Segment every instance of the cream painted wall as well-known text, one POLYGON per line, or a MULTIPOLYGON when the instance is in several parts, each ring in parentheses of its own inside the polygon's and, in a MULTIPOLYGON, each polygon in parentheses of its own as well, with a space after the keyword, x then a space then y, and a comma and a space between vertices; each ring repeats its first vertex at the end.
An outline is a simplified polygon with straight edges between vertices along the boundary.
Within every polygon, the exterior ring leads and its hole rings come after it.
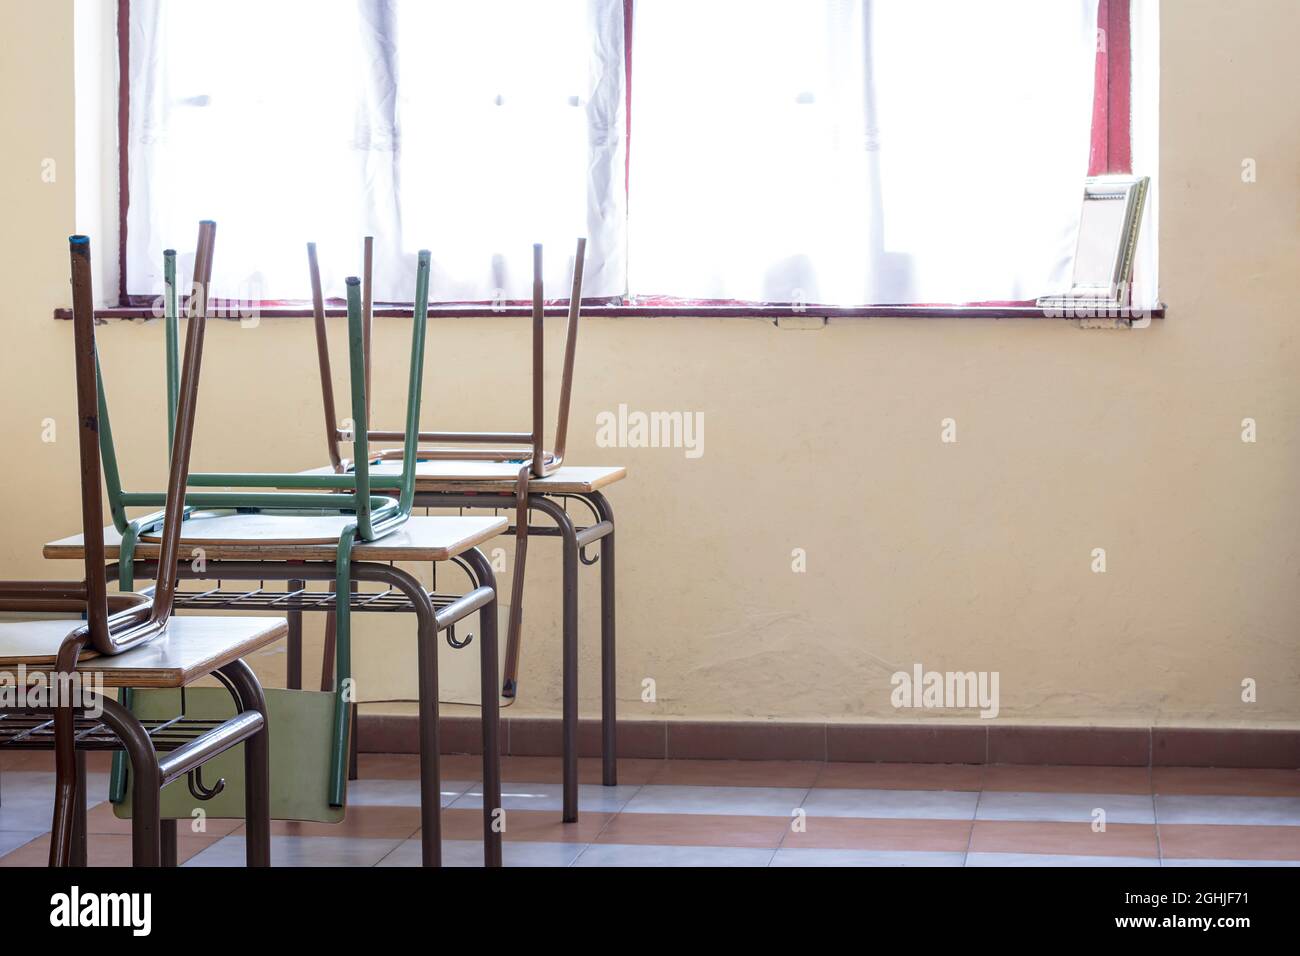
MULTIPOLYGON (((1300 65, 1292 51, 1300 10, 1291 0, 1181 0, 1163 4, 1161 30, 1161 286, 1170 317, 1142 331, 1090 331, 1052 321, 837 321, 818 331, 788 331, 758 320, 589 320, 581 341, 572 461, 628 464, 633 477, 611 494, 620 522, 620 706, 624 717, 910 719, 974 715, 892 709, 889 676, 896 669, 999 670, 1002 719, 1040 722, 1300 724, 1300 346, 1297 342, 1300 65), (595 448, 595 414, 618 406, 704 413, 705 455, 688 461, 680 450, 595 448), (956 419, 959 442, 940 444, 940 419, 956 419), (1108 573, 1090 572, 1092 548, 1106 548, 1108 573), (1258 703, 1241 703, 1241 680, 1258 680, 1258 703), (1258 443, 1239 440, 1244 417, 1258 421, 1258 443), (1242 159, 1257 160, 1258 182, 1241 182, 1242 159), (791 572, 793 548, 807 551, 808 573, 791 572), (640 702, 641 681, 655 679, 657 703, 640 702)), ((0 236, 0 324, 11 333, 0 359, 8 532, 0 543, 0 573, 10 577, 76 573, 39 560, 40 543, 76 528, 70 325, 50 319, 52 307, 68 304, 65 236, 74 228, 72 1, 5 0, 0 25, 12 41, 0 62, 0 195, 7 218, 0 236), (41 182, 42 159, 58 161, 57 182, 41 182), (56 419, 58 441, 41 442, 42 419, 56 419)), ((194 464, 198 468, 306 468, 321 460, 308 322, 268 320, 255 329, 212 323, 194 464), (232 429, 241 421, 256 441, 246 448, 232 429)), ((522 372, 527 328, 516 320, 440 320, 431 325, 427 424, 515 427, 525 395, 504 383, 522 372), (489 406, 481 420, 467 417, 471 397, 489 406)), ((159 327, 121 323, 100 330, 114 407, 144 409, 115 423, 134 484, 160 480, 163 464, 159 327)), ((559 693, 554 543, 536 544, 520 711, 556 713, 559 693)), ((410 697, 410 629, 363 619, 358 681, 366 699, 410 697)), ((597 708, 594 572, 583 617, 584 712, 597 708)), ((380 366, 379 408, 397 415, 401 363, 380 366)), ((378 354, 400 356, 407 325, 378 319, 378 354)), ((258 661, 274 680, 282 653, 258 661)))

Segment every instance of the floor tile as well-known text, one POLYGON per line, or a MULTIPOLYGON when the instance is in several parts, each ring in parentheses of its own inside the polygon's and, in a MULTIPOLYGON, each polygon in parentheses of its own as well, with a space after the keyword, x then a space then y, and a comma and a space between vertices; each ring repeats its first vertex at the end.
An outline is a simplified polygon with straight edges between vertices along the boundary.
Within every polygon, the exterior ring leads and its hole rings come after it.
MULTIPOLYGON (((642 785, 649 782, 654 775, 658 773, 665 761, 661 759, 635 758, 621 758, 617 763, 617 782, 621 785, 642 785)), ((579 760, 579 782, 598 784, 603 783, 603 762, 598 758, 585 758, 579 760)))
POLYGON ((820 788, 973 791, 980 791, 985 769, 982 765, 958 764, 842 763, 825 763, 813 786, 820 788))
MULTIPOLYGON (((504 781, 561 783, 563 779, 563 766, 560 757, 510 756, 502 758, 502 776, 504 781)), ((623 786, 644 784, 661 771, 666 761, 658 759, 623 758, 617 764, 618 784, 623 786)), ((603 783, 603 761, 599 758, 578 758, 578 777, 581 784, 599 785, 603 783)), ((480 772, 475 774, 475 779, 482 779, 480 772)))
POLYGON ((1274 797, 1164 795, 1156 797, 1156 808, 1161 824, 1209 824, 1283 826, 1300 826, 1300 797, 1274 797))
POLYGON ((1105 810, 1104 820, 1107 824, 1118 823, 1155 824, 1154 801, 1151 795, 1091 793, 1059 793, 992 791, 980 795, 977 819, 1092 823, 1096 809, 1105 810))
MULTIPOLYGON (((506 841, 503 845, 502 854, 503 865, 509 867, 566 867, 572 865, 586 845, 578 843, 562 843, 506 841)), ((482 844, 470 841, 446 841, 443 845, 444 866, 469 867, 480 867, 484 866, 482 844)))
POLYGON ((1142 767, 990 765, 986 770, 983 785, 984 791, 1013 791, 1018 792, 1150 794, 1150 769, 1142 767))
MULTIPOLYGON (((420 783, 417 779, 361 779, 349 782, 347 796, 348 806, 393 806, 420 807, 420 783)), ((456 780, 442 779, 441 784, 441 806, 447 807, 475 784, 474 780, 456 780)))
MULTIPOLYGON (((559 813, 563 810, 563 786, 558 783, 526 783, 502 782, 502 806, 509 810, 535 810, 559 813)), ((579 812, 590 811, 612 813, 620 811, 641 788, 636 785, 607 787, 582 783, 579 787, 579 812)), ((478 782, 448 805, 457 809, 478 809, 482 807, 482 789, 478 782)))
POLYGON ((1163 858, 1201 858, 1279 860, 1300 860, 1300 827, 1282 826, 1240 826, 1185 824, 1169 824, 1162 820, 1159 825, 1160 850, 1163 858))
POLYGON ((1266 796, 1300 796, 1300 770, 1240 769, 1228 768, 1157 767, 1152 770, 1153 791, 1158 794, 1177 795, 1266 796))
POLYGON ((1163 858, 1162 866, 1169 867, 1300 867, 1300 860, 1278 860, 1264 859, 1256 860, 1163 858))
POLYGON ((659 770, 648 782, 658 785, 675 785, 717 787, 806 788, 812 786, 824 764, 810 761, 682 760, 661 760, 659 770))
MULTIPOLYGON (((481 868, 485 866, 484 846, 481 839, 449 839, 444 832, 442 841, 444 866, 469 866, 481 868)), ((398 846, 377 865, 398 866, 419 866, 422 859, 422 830, 398 846)), ((502 859, 509 859, 509 847, 516 845, 526 847, 546 841, 502 840, 502 859)), ((585 843, 575 841, 573 845, 575 855, 585 843)))
MULTIPOLYGON (((48 831, 52 824, 55 775, 52 771, 17 771, 0 774, 0 830, 48 831)), ((88 773, 87 803, 90 808, 107 798, 108 775, 100 773, 88 773)))
MULTIPOLYGON (((273 866, 297 866, 314 867, 337 866, 366 867, 375 865, 400 845, 401 840, 377 839, 349 837, 273 836, 271 840, 271 857, 273 866)), ((220 839, 185 863, 186 866, 206 866, 243 867, 246 861, 245 838, 238 833, 220 839)))
MULTIPOLYGON (((128 867, 132 865, 131 837, 122 835, 100 835, 90 837, 87 848, 88 865, 92 867, 128 867)), ((47 832, 0 859, 0 867, 48 867, 50 838, 47 832)))
POLYGON ((970 852, 996 852, 1064 855, 1157 857, 1155 826, 1141 824, 1107 823, 1105 831, 1094 831, 1090 822, 1029 822, 978 820, 974 824, 970 852))
MULTIPOLYGON (((778 761, 680 760, 620 760, 620 787, 602 787, 600 759, 580 761, 580 819, 575 825, 560 822, 562 762, 552 757, 504 757, 505 863, 512 866, 981 866, 1150 866, 1161 857, 1167 866, 1300 866, 1300 771, 1197 768, 1059 767, 778 761), (1092 812, 1106 810, 1106 831, 1093 832, 1092 812)), ((362 754, 361 779, 350 784, 348 813, 339 825, 279 821, 273 824, 273 862, 284 866, 416 866, 420 863, 418 758, 414 755, 362 754)), ((0 866, 45 866, 54 780, 48 753, 8 753, 0 779, 0 866)), ((450 754, 442 760, 444 865, 482 865, 481 757, 450 754)), ((115 818, 107 796, 107 754, 97 756, 90 782, 90 863, 101 866, 130 864, 130 821, 115 818)), ((244 865, 242 820, 209 820, 207 832, 196 834, 181 820, 180 856, 194 865, 244 865)))
MULTIPOLYGON (((551 811, 508 810, 504 811, 503 841, 529 841, 577 843, 592 842, 614 815, 595 811, 582 812, 577 823, 562 823, 558 813, 551 811)), ((453 839, 481 841, 483 832, 483 816, 481 810, 450 808, 442 812, 441 823, 443 840, 453 839)))
MULTIPOLYGON (((128 818, 120 819, 114 814, 112 804, 106 801, 88 810, 87 818, 88 833, 92 836, 96 834, 130 834, 132 830, 132 821, 128 818)), ((193 826, 196 821, 188 819, 178 821, 178 834, 192 834, 196 836, 219 837, 227 835, 243 825, 243 819, 224 819, 207 817, 203 821, 201 831, 195 831, 193 826)))
POLYGON ((0 830, 0 865, 3 865, 3 856, 42 836, 44 832, 30 831, 10 831, 0 830))
POLYGON ((0 783, 2 783, 5 773, 21 771, 42 771, 53 772, 54 768, 53 751, 32 751, 7 748, 0 748, 0 783))
MULTIPOLYGON (((502 756, 501 761, 502 781, 561 783, 563 779, 563 767, 560 757, 514 756, 502 756)), ((618 784, 623 785, 639 785, 647 782, 661 770, 665 761, 652 759, 622 758, 617 762, 618 784)), ((445 778, 482 780, 482 758, 477 755, 454 754, 441 756, 440 773, 445 778)), ((603 781, 603 764, 600 758, 580 758, 578 762, 579 783, 600 785, 603 781)), ((387 771, 371 774, 366 773, 365 755, 361 755, 360 776, 364 779, 368 776, 398 776, 396 772, 387 771)), ((398 757, 409 757, 411 769, 404 775, 418 779, 418 759, 413 755, 390 755, 398 757)))
POLYGON ((962 867, 965 854, 960 852, 892 851, 822 849, 796 849, 782 848, 777 851, 770 864, 775 867, 962 867))
MULTIPOLYGON (((502 849, 503 864, 508 867, 563 867, 571 865, 586 846, 579 843, 515 842, 506 841, 502 849)), ((483 867, 483 850, 481 841, 445 840, 442 846, 442 864, 448 867, 483 867)), ((416 839, 403 842, 377 865, 384 867, 401 866, 416 867, 421 866, 422 854, 421 840, 416 839)))
POLYGON ((651 784, 643 787, 624 807, 624 813, 736 814, 741 815, 790 817, 794 809, 801 806, 808 790, 799 788, 711 787, 661 786, 651 784))
POLYGON ((766 867, 773 856, 773 850, 715 846, 697 846, 596 844, 586 848, 573 865, 581 867, 766 867))
MULTIPOLYGON (((52 750, 34 750, 2 748, 0 752, 0 781, 4 773, 10 771, 35 771, 54 772, 54 755, 52 750)), ((85 754, 87 770, 93 773, 107 773, 111 768, 112 753, 105 751, 92 751, 85 754)))
POLYGON ((1157 867, 1161 865, 1159 859, 1151 857, 1102 856, 1023 853, 974 852, 967 854, 966 867, 1157 867))
POLYGON ((810 791, 802 806, 810 817, 836 816, 893 819, 970 820, 974 818, 979 793, 926 790, 915 791, 901 790, 820 789, 816 788, 810 791))
POLYGON ((738 815, 622 813, 612 819, 593 841, 603 843, 720 846, 776 849, 792 822, 780 817, 738 815))
POLYGON ((966 820, 860 819, 843 817, 811 817, 806 820, 806 831, 787 830, 782 849, 816 848, 909 851, 966 852, 973 822, 966 820))
POLYGON ((0 830, 48 831, 52 825, 53 799, 55 776, 53 772, 35 771, 10 771, 0 776, 0 830))
MULTIPOLYGON (((444 754, 440 759, 440 772, 443 777, 452 777, 460 779, 482 780, 484 770, 483 757, 477 754, 444 754)), ((507 767, 511 766, 511 761, 518 759, 502 756, 499 761, 503 779, 506 779, 507 767)), ((536 779, 548 779, 546 775, 547 771, 544 767, 539 767, 535 775, 536 779)), ((544 762, 558 767, 560 762, 557 757, 544 762)), ((418 778, 418 762, 414 771, 409 775, 413 778, 418 778)), ((557 770, 555 780, 561 779, 557 770)))
MULTIPOLYGON (((357 758, 357 766, 358 780, 351 783, 375 779, 404 780, 418 780, 420 775, 419 754, 396 754, 358 753, 357 758)), ((448 775, 447 766, 450 757, 445 756, 440 759, 440 774, 445 777, 448 775)), ((466 775, 472 779, 478 776, 478 770, 466 775)))
POLYGON ((338 823, 301 822, 297 821, 272 821, 272 834, 296 837, 367 838, 400 840, 408 838, 418 830, 421 824, 419 807, 350 805, 346 810, 344 819, 338 823))
MULTIPOLYGON (((92 867, 128 867, 133 863, 131 836, 119 834, 91 834, 88 839, 87 854, 88 865, 92 867)), ((49 845, 49 834, 45 833, 4 857, 0 858, 0 866, 46 867, 48 863, 49 845)), ((183 864, 195 855, 218 842, 221 838, 213 836, 182 834, 178 838, 177 853, 178 862, 183 864)), ((237 865, 243 866, 245 861, 242 857, 237 865)))

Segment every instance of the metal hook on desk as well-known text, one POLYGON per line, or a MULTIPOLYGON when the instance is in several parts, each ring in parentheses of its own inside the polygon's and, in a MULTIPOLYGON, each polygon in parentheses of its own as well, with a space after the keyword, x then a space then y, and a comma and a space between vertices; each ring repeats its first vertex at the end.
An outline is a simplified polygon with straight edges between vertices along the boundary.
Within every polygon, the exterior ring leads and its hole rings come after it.
POLYGON ((225 777, 219 778, 215 785, 209 788, 204 785, 202 778, 202 764, 187 773, 187 784, 189 791, 197 800, 204 801, 212 799, 224 791, 226 784, 225 777))
MULTIPOLYGON (((474 635, 468 632, 464 641, 458 641, 455 637, 455 624, 447 627, 446 638, 448 645, 455 649, 461 649, 467 646, 474 640, 474 635)), ((472 584, 477 586, 478 582, 473 569, 460 555, 452 557, 452 562, 458 566, 469 578, 472 584)))

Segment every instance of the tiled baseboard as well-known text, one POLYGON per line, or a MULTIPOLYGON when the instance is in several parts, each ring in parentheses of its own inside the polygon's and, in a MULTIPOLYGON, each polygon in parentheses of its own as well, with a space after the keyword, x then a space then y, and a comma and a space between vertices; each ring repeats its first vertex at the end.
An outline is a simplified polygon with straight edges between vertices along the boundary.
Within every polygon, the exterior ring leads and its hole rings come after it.
MULTIPOLYGON (((653 721, 624 720, 619 723, 618 748, 620 757, 871 762, 1123 766, 1189 766, 1290 769, 1300 768, 1300 731, 1263 729, 1135 728, 1065 726, 818 723, 653 721)), ((555 718, 503 717, 500 736, 503 756, 558 756, 561 751, 561 721, 555 718)), ((362 752, 413 753, 419 749, 415 716, 362 714, 357 741, 362 752)), ((443 717, 439 728, 443 753, 481 753, 481 739, 477 718, 443 717)), ((579 749, 581 756, 600 756, 600 726, 597 720, 580 720, 579 749)))

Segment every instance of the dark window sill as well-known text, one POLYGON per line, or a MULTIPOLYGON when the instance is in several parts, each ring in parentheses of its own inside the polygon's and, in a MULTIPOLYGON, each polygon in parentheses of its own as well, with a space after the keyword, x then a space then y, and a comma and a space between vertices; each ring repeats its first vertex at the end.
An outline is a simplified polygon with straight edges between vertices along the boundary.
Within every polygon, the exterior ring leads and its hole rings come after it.
MULTIPOLYGON (((1120 319, 1165 318, 1165 305, 1144 312, 1135 310, 1097 311, 1086 315, 1047 309, 1031 305, 991 305, 955 306, 909 305, 837 307, 809 306, 797 310, 789 306, 755 305, 700 306, 696 305, 664 305, 644 306, 603 304, 583 307, 582 314, 587 317, 638 318, 694 317, 703 318, 754 318, 775 319, 796 317, 831 318, 1010 319, 1120 319)), ((497 307, 475 304, 448 304, 430 306, 430 317, 525 317, 531 314, 530 306, 514 304, 497 307)), ((258 319, 309 318, 314 314, 308 306, 257 306, 254 311, 244 304, 243 316, 256 315, 258 319)), ((95 313, 97 319, 141 320, 159 317, 150 306, 102 308, 95 313)), ((411 318, 412 307, 375 305, 374 315, 380 317, 411 318)), ((217 306, 209 317, 238 321, 241 317, 240 307, 225 310, 217 306)), ((327 306, 326 317, 342 318, 347 312, 340 306, 327 306)), ((54 309, 54 318, 60 320, 72 319, 71 309, 54 309)), ((546 315, 566 315, 567 306, 547 306, 546 315)))

